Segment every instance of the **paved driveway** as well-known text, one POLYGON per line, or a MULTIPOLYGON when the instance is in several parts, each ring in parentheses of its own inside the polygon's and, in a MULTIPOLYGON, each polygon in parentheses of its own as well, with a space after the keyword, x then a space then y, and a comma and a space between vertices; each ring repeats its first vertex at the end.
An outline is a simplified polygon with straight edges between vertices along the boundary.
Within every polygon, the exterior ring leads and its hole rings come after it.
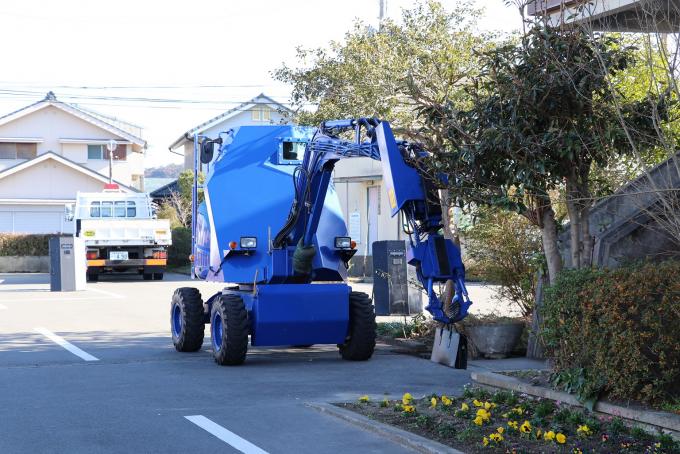
POLYGON ((79 293, 50 293, 46 275, 0 275, 0 453, 82 453, 119 452, 152 453, 266 452, 273 453, 404 452, 400 446, 307 408, 305 402, 354 400, 360 395, 448 393, 458 393, 469 380, 469 372, 450 369, 415 357, 394 354, 385 346, 379 347, 372 361, 356 363, 342 361, 334 346, 313 347, 307 350, 281 349, 251 349, 245 365, 238 367, 219 367, 211 360, 207 330, 203 351, 187 355, 175 352, 169 334, 169 300, 176 286, 197 286, 205 296, 219 290, 219 285, 186 281, 184 276, 168 274, 165 281, 143 281, 136 277, 113 280, 105 278, 79 293))

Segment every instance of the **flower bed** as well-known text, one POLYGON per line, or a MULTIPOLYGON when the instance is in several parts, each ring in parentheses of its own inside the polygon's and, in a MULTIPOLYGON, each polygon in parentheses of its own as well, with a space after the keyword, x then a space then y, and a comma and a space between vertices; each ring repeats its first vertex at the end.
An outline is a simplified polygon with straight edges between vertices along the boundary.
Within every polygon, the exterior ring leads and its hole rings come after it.
POLYGON ((432 395, 422 399, 415 399, 407 392, 401 400, 373 400, 366 396, 361 396, 356 403, 339 405, 382 422, 393 425, 469 453, 493 452, 508 453, 544 453, 548 452, 567 453, 623 452, 638 453, 680 453, 680 445, 667 435, 653 436, 638 428, 628 428, 618 418, 597 418, 579 409, 547 400, 536 399, 506 391, 490 392, 484 389, 467 387, 462 397, 432 395))

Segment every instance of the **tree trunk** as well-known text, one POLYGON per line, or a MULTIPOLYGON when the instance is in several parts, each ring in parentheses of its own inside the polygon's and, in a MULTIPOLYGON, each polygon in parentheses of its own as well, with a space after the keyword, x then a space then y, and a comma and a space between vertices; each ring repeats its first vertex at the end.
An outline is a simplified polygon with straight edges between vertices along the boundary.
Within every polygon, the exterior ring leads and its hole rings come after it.
POLYGON ((557 226, 555 218, 555 214, 548 199, 546 207, 540 209, 540 215, 542 239, 543 248, 547 263, 549 282, 553 284, 562 268, 562 261, 558 247, 557 238, 557 226))
POLYGON ((529 333, 526 356, 529 358, 538 359, 543 359, 545 358, 542 340, 540 335, 542 323, 541 308, 542 309, 544 289, 547 284, 545 275, 540 270, 537 274, 537 280, 535 298, 535 303, 532 316, 532 322, 529 329, 529 333))

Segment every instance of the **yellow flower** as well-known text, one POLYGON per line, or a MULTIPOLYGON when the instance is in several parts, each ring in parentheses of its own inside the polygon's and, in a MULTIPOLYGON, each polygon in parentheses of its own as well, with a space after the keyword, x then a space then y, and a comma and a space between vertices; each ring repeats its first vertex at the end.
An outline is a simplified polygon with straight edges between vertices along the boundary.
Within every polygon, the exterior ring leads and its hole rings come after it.
POLYGON ((487 402, 484 402, 484 409, 488 410, 492 408, 492 407, 491 403, 487 402))
POLYGON ((520 407, 516 407, 512 409, 512 412, 519 414, 517 415, 522 415, 523 413, 523 409, 520 407))
POLYGON ((484 405, 481 402, 475 399, 474 401, 473 399, 473 405, 476 407, 481 407, 484 405))
POLYGON ((542 434, 542 430, 541 429, 537 429, 537 431, 535 433, 536 439, 540 439, 542 434))
POLYGON ((484 447, 488 446, 489 442, 488 438, 486 437, 484 437, 482 441, 484 447))
POLYGON ((488 421, 490 418, 491 414, 484 409, 480 408, 476 413, 477 416, 482 418, 484 421, 488 421))
POLYGON ((489 438, 497 443, 503 440, 503 436, 502 435, 497 433, 492 433, 494 434, 489 435, 489 438))
POLYGON ((483 423, 483 418, 481 416, 477 416, 473 421, 475 425, 481 426, 483 423))
POLYGON ((530 433, 532 429, 531 426, 530 422, 525 420, 523 424, 521 425, 520 430, 523 433, 530 433))
POLYGON ((544 434, 544 439, 548 441, 554 440, 555 438, 555 434, 553 431, 549 431, 544 434))
POLYGON ((516 430, 518 430, 518 423, 515 421, 508 421, 508 426, 516 430))
POLYGON ((441 400, 443 405, 445 406, 449 406, 452 404, 452 400, 445 395, 442 395, 441 400))
POLYGON ((555 437, 557 442, 561 444, 564 444, 566 441, 566 437, 565 435, 561 433, 557 433, 555 437))
POLYGON ((432 397, 431 400, 431 408, 435 408, 437 405, 437 399, 436 397, 432 397))
POLYGON ((411 405, 406 404, 401 408, 403 408, 403 412, 407 413, 411 413, 415 412, 415 407, 411 405))
POLYGON ((586 425, 580 425, 577 429, 577 433, 587 436, 591 434, 591 429, 586 425))
POLYGON ((504 430, 504 428, 503 427, 499 427, 498 426, 497 431, 499 434, 503 434, 504 430))
POLYGON ((467 404, 463 402, 461 406, 461 411, 468 411, 469 409, 469 408, 468 404, 467 404))
POLYGON ((503 413, 501 416, 506 419, 509 417, 509 413, 503 413))
POLYGON ((370 402, 368 401, 370 400, 368 395, 364 395, 360 397, 359 398, 359 402, 366 403, 370 402))
POLYGON ((403 395, 402 400, 403 404, 408 405, 412 402, 413 399, 411 394, 407 392, 403 395))

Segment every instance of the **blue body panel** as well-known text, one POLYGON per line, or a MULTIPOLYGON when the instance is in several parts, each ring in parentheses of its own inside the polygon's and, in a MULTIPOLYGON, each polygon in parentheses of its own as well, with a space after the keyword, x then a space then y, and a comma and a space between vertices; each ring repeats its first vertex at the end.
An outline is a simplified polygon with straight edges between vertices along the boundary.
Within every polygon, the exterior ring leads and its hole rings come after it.
POLYGON ((344 342, 348 331, 349 307, 349 296, 351 288, 343 283, 338 284, 276 284, 257 286, 255 293, 236 290, 225 290, 225 293, 236 294, 243 299, 249 314, 251 326, 251 345, 258 346, 303 345, 314 344, 340 344, 344 342))
MULTIPOLYGON (((206 180, 204 192, 206 201, 199 207, 196 225, 195 270, 197 276, 205 280, 238 283, 269 283, 275 275, 273 255, 269 249, 269 240, 284 224, 294 197, 293 173, 300 160, 283 160, 282 155, 282 143, 285 139, 304 143, 310 140, 315 128, 288 126, 243 126, 236 131, 231 142, 223 147, 206 180), (239 242, 241 237, 257 237, 257 248, 247 254, 236 253, 228 254, 230 241, 239 242)), ((312 240, 318 252, 314 258, 313 265, 318 280, 329 280, 340 281, 346 276, 346 270, 333 246, 335 236, 346 236, 347 230, 337 195, 332 184, 328 189, 319 223, 318 233, 312 240)), ((291 251, 278 251, 292 255, 291 251)))

